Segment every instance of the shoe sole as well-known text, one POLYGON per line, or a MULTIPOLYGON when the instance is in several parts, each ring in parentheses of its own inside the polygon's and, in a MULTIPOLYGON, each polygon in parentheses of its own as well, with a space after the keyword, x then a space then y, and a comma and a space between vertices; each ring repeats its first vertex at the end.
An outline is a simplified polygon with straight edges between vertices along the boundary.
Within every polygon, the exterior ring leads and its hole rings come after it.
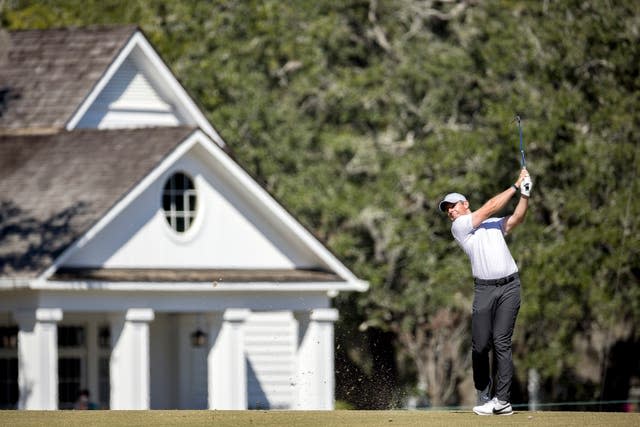
POLYGON ((513 410, 506 412, 494 411, 490 413, 486 413, 484 412, 478 411, 475 409, 473 409, 473 412, 478 415, 483 416, 490 416, 494 415, 499 416, 506 416, 511 415, 515 412, 513 410))

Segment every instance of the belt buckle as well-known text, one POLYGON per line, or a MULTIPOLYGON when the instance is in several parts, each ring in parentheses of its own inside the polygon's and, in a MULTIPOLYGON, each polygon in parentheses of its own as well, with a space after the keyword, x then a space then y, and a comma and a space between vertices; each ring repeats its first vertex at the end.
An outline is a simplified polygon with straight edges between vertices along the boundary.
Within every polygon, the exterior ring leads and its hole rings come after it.
POLYGON ((506 284, 510 283, 515 280, 515 273, 504 278, 504 284, 506 284))

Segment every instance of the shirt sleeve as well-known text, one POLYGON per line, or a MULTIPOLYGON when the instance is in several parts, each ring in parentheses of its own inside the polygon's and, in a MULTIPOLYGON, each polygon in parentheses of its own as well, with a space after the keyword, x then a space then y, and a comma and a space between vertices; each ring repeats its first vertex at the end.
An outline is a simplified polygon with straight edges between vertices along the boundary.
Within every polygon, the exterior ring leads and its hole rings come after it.
POLYGON ((508 217, 501 217, 499 220, 500 225, 503 236, 505 236, 508 234, 506 228, 506 222, 508 217))
POLYGON ((473 231, 472 220, 472 214, 468 214, 458 217, 452 224, 451 230, 455 239, 460 242, 463 242, 469 234, 473 231))

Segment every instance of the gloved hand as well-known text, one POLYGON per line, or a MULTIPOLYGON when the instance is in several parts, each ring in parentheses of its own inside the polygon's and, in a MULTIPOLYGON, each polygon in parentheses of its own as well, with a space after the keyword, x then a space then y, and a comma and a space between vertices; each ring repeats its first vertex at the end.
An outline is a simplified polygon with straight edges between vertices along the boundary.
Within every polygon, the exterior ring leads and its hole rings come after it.
POLYGON ((520 187, 520 192, 522 196, 530 197, 530 195, 533 184, 529 175, 527 175, 522 181, 520 187))

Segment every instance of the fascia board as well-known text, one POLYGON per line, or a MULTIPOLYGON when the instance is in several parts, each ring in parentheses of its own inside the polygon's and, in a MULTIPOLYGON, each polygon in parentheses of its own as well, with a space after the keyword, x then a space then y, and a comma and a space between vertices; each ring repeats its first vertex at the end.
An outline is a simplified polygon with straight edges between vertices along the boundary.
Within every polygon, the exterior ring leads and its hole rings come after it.
POLYGON ((154 169, 137 184, 132 190, 127 193, 101 218, 92 227, 73 243, 59 256, 53 261, 52 265, 41 274, 38 279, 43 280, 47 279, 74 253, 81 248, 103 229, 131 203, 138 197, 154 182, 181 157, 190 150, 193 146, 204 134, 201 132, 194 132, 179 145, 154 169))
POLYGON ((137 30, 132 37, 109 67, 105 73, 66 125, 67 130, 74 129, 125 60, 134 52, 134 48, 138 47, 153 70, 147 70, 164 84, 163 89, 174 95, 174 99, 178 104, 178 108, 181 112, 185 112, 189 118, 218 144, 222 147, 226 145, 224 141, 173 74, 169 68, 141 32, 137 30))
POLYGON ((13 294, 8 298, 0 299, 0 310, 13 311, 16 307, 21 308, 53 307, 62 309, 64 316, 75 313, 89 313, 121 312, 133 308, 147 308, 159 313, 163 312, 168 313, 180 312, 185 313, 209 313, 226 311, 230 307, 262 312, 269 311, 309 312, 317 309, 330 308, 331 292, 318 291, 314 292, 278 291, 264 291, 242 292, 235 291, 209 292, 198 290, 170 290, 144 291, 139 289, 131 290, 106 290, 98 288, 76 289, 53 289, 43 288, 29 292, 23 292, 18 295, 13 294))
POLYGON ((152 73, 164 83, 171 93, 175 94, 175 98, 180 105, 178 106, 181 111, 185 111, 199 128, 212 138, 218 145, 224 147, 226 144, 184 88, 176 78, 173 73, 141 32, 137 32, 131 41, 135 42, 157 73, 152 73))
POLYGON ((207 143, 205 139, 201 139, 201 144, 227 171, 252 198, 265 207, 268 212, 296 236, 302 243, 331 268, 334 272, 347 281, 353 286, 353 290, 364 291, 368 289, 368 282, 360 280, 345 266, 307 230, 294 218, 245 171, 221 148, 212 143, 207 143))
POLYGON ((26 289, 30 287, 33 279, 19 278, 14 278, 6 277, 4 278, 0 278, 0 290, 26 289))
POLYGON ((173 282, 169 283, 157 282, 114 282, 92 281, 34 281, 29 288, 33 290, 89 290, 153 292, 161 291, 176 292, 261 292, 310 292, 315 293, 320 292, 327 293, 345 291, 360 291, 360 288, 347 282, 309 282, 287 283, 259 282, 241 282, 227 283, 205 282, 173 282))

